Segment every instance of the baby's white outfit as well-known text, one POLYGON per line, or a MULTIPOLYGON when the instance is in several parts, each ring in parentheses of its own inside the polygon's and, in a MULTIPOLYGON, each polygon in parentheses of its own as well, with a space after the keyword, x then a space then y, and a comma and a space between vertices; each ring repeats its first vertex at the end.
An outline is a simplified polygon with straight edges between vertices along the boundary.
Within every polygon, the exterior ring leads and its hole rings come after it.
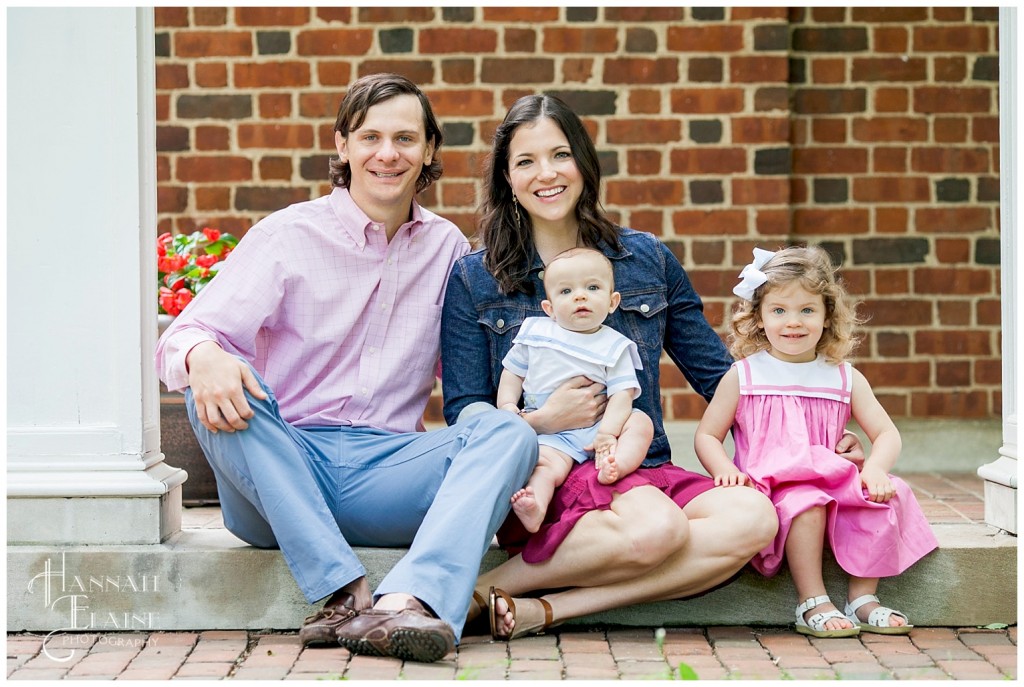
MULTIPOLYGON (((534 410, 542 406, 553 391, 570 378, 583 375, 595 382, 604 384, 609 397, 618 392, 632 389, 634 400, 641 392, 635 369, 643 369, 635 343, 617 331, 605 325, 590 335, 565 329, 549 317, 531 317, 524 320, 509 352, 503 360, 503 366, 511 372, 523 378, 524 410, 534 410)), ((577 462, 581 463, 593 458, 593 453, 582 448, 592 443, 600 422, 591 427, 538 436, 538 443, 555 448, 569 455, 577 462)))

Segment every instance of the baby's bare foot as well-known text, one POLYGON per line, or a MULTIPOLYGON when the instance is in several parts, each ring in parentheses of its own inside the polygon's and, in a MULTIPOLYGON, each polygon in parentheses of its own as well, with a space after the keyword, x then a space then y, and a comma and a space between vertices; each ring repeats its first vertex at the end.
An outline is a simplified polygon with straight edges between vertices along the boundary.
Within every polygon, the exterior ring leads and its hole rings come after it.
POLYGON ((602 462, 599 470, 598 481, 602 484, 611 484, 617 481, 619 477, 619 471, 614 456, 610 455, 602 462))
POLYGON ((532 487, 527 486, 513 494, 511 498, 512 509, 520 520, 528 532, 533 533, 538 531, 546 513, 546 506, 542 506, 537 500, 532 487))

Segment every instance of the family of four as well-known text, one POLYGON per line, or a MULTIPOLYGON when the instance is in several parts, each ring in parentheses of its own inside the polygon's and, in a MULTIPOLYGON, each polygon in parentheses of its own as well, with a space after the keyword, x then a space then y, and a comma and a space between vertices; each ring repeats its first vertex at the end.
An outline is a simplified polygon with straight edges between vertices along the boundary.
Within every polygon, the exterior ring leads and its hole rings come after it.
POLYGON ((770 575, 787 559, 801 599, 796 629, 819 636, 910 630, 906 616, 881 606, 874 594, 878 577, 899 573, 936 545, 908 488, 887 472, 900 452, 899 435, 862 376, 841 359, 852 348, 855 320, 829 264, 812 250, 786 249, 748 266, 737 338, 738 364, 703 317, 701 302, 675 256, 653 236, 613 225, 599 206, 600 172, 595 149, 579 117, 553 96, 527 96, 514 103, 495 135, 482 206, 481 250, 474 251, 456 226, 419 205, 414 197, 440 177, 442 131, 423 92, 402 76, 375 73, 351 84, 338 111, 330 195, 277 211, 250 228, 216 278, 174 322, 157 344, 156 365, 168 389, 185 391, 189 418, 216 478, 225 527, 249 545, 279 548, 306 600, 325 603, 299 630, 303 645, 343 645, 352 652, 430 662, 454 650, 466 624, 478 618, 498 640, 534 633, 570 618, 640 602, 688 597, 726 582, 748 562, 770 575), (697 434, 696 450, 710 477, 671 465, 660 405, 659 362, 663 349, 710 406, 697 434), (353 546, 408 547, 408 552, 372 591, 353 546), (846 613, 831 605, 821 579, 824 537, 851 578, 846 613), (425 432, 421 420, 440 361, 447 428, 425 432), (495 536, 510 555, 507 562, 480 575, 480 560, 495 536), (851 413, 875 445, 867 461, 855 436, 842 431, 851 413), (720 445, 731 427, 738 448, 734 463, 720 445))

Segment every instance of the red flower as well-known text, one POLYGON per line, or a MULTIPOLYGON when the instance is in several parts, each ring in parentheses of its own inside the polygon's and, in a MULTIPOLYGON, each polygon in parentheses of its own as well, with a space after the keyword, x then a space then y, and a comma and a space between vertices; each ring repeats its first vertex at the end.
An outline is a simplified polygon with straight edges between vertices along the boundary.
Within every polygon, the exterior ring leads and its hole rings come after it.
POLYGON ((183 269, 187 264, 187 259, 183 256, 171 254, 173 255, 166 255, 158 258, 158 270, 163 273, 171 273, 183 269))
POLYGON ((161 311, 176 317, 193 299, 197 291, 203 288, 216 273, 213 268, 225 259, 239 241, 229 233, 223 233, 219 230, 208 227, 185 236, 175 236, 168 232, 158 235, 156 248, 158 272, 158 303, 161 311), (216 253, 206 253, 211 245, 216 253))
POLYGON ((177 305, 174 292, 170 289, 166 287, 160 287, 158 300, 161 308, 168 314, 172 316, 175 316, 179 314, 181 310, 177 305))
POLYGON ((179 314, 192 300, 194 296, 188 288, 180 288, 175 291, 175 304, 177 305, 179 314))

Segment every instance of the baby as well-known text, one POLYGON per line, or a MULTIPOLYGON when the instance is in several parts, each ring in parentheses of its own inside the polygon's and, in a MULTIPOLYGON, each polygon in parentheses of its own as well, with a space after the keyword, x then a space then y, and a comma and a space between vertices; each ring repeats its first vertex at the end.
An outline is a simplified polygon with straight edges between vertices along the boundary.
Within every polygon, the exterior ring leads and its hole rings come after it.
POLYGON ((602 420, 590 427, 537 436, 540 445, 537 465, 525 487, 511 496, 512 507, 528 532, 538 532, 556 487, 563 483, 574 463, 594 459, 601 484, 611 484, 636 470, 646 456, 654 432, 649 416, 632 408, 632 402, 641 392, 635 369, 643 369, 634 342, 602 322, 619 306, 620 294, 614 290, 613 268, 608 258, 595 249, 577 248, 560 253, 545 267, 544 282, 547 299, 540 304, 548 317, 526 317, 505 359, 497 393, 497 407, 522 414, 541 407, 553 390, 569 379, 581 375, 605 386, 608 400, 602 420), (520 411, 517 403, 522 395, 525 407, 520 411))

